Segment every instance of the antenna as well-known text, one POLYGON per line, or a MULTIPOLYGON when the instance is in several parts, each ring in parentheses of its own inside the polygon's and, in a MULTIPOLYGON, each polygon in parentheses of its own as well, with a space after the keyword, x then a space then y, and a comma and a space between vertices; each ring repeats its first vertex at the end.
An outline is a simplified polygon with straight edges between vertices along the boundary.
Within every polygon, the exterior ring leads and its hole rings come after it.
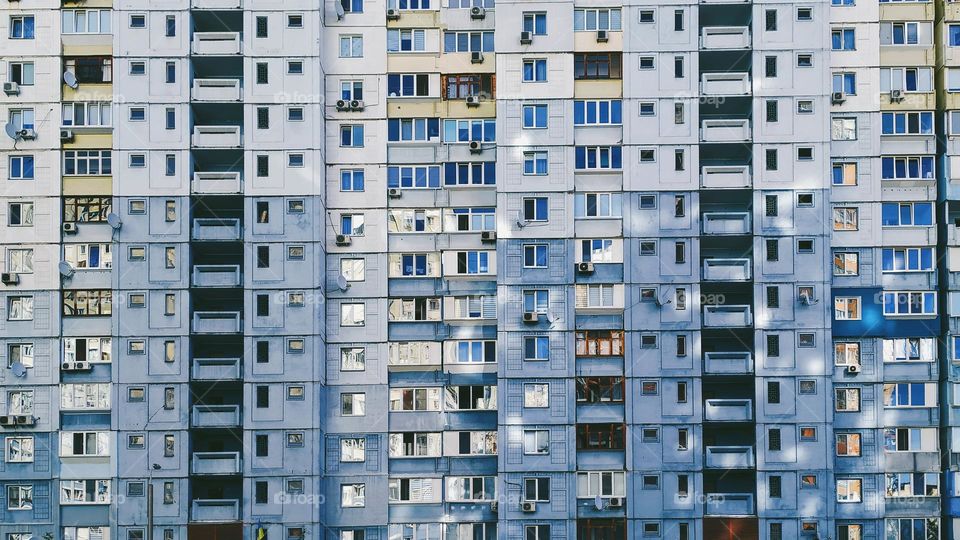
POLYGON ((115 230, 120 229, 122 225, 122 222, 119 216, 115 212, 110 212, 107 216, 107 221, 110 226, 115 230))
POLYGON ((24 365, 20 361, 16 361, 11 364, 11 369, 14 375, 19 378, 26 376, 26 369, 24 365))
POLYGON ((19 140, 21 136, 20 132, 17 130, 16 126, 12 123, 7 123, 4 128, 4 130, 7 136, 15 141, 19 140))
POLYGON ((71 88, 76 89, 79 84, 75 74, 69 71, 65 71, 63 75, 63 79, 65 84, 71 88))
POLYGON ((337 276, 337 286, 342 292, 348 290, 350 287, 350 285, 344 276, 342 274, 337 276))
POLYGON ((73 276, 75 270, 69 263, 65 261, 61 261, 58 265, 58 270, 61 275, 65 278, 69 278, 73 276))

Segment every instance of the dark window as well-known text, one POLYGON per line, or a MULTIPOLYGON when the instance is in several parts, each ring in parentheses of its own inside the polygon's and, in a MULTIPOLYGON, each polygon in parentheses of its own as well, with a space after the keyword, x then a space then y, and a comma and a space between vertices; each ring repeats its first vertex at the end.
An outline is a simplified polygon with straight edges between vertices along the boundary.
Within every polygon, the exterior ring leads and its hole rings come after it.
POLYGON ((783 524, 778 522, 774 522, 769 524, 770 533, 769 536, 769 540, 783 540, 783 524))
POLYGON ((768 308, 780 308, 779 287, 777 286, 767 286, 766 289, 766 302, 768 308))
POLYGON ((260 62, 256 64, 256 80, 257 84, 268 84, 268 64, 264 62, 260 62))
POLYGON ((766 245, 766 260, 772 262, 779 261, 779 240, 775 239, 769 239, 765 241, 766 245))
POLYGON ((270 264, 269 246, 257 246, 257 268, 269 268, 270 264))
POLYGON ((780 429, 776 428, 772 428, 768 430, 768 450, 773 451, 781 451, 781 436, 780 429))
POLYGON ((778 195, 766 195, 764 199, 765 213, 766 217, 774 217, 778 215, 778 195))
POLYGON ((256 387, 256 404, 257 408, 269 408, 269 387, 261 385, 256 387))
POLYGON ((166 17, 166 27, 165 29, 166 37, 174 37, 176 34, 176 20, 175 16, 170 15, 166 17))
POLYGON ((769 9, 765 11, 765 27, 766 31, 777 31, 777 11, 773 9, 769 9))
POLYGON ((681 264, 685 263, 685 253, 686 243, 682 241, 676 241, 675 244, 675 264, 681 264))
POLYGON ((269 157, 265 155, 258 155, 256 160, 257 176, 260 177, 265 177, 269 176, 269 157))
POLYGON ((576 398, 578 402, 596 403, 605 402, 624 402, 624 386, 623 377, 603 376, 597 377, 578 377, 576 380, 576 398))
POLYGON ((765 76, 771 78, 777 77, 777 56, 765 56, 765 76))
POLYGON ((257 129, 269 129, 269 108, 265 107, 257 107, 257 129))
POLYGON ((269 342, 265 341, 257 341, 256 346, 256 359, 257 363, 265 363, 269 362, 269 342))
POLYGON ((675 217, 685 217, 685 196, 681 195, 677 195, 675 198, 674 211, 675 217))
POLYGON ((593 423, 589 424, 579 424, 576 426, 577 432, 577 438, 576 442, 578 450, 621 450, 625 449, 625 428, 624 424, 607 423, 593 423))
POLYGON ((259 481, 255 483, 255 504, 266 504, 268 499, 268 485, 266 481, 259 481))
POLYGON ((256 315, 259 317, 264 317, 269 316, 269 294, 257 294, 256 297, 256 315))
POLYGON ((766 100, 766 122, 778 122, 778 100, 766 100))
POLYGON ((575 79, 620 79, 622 75, 621 70, 621 53, 576 53, 574 57, 575 64, 574 69, 575 79))
POLYGON ((685 335, 676 335, 676 354, 678 357, 682 357, 686 356, 687 343, 685 335))
POLYGON ((782 476, 770 476, 768 480, 768 493, 769 497, 774 498, 781 498, 782 494, 782 476))
POLYGON ((767 357, 779 357, 780 349, 780 344, 779 335, 775 334, 768 334, 766 338, 767 346, 767 357))
POLYGON ((256 215, 257 223, 264 224, 269 223, 269 203, 266 201, 258 201, 256 204, 256 215))
POLYGON ((676 9, 674 15, 674 31, 684 31, 684 11, 681 9, 676 9))
POLYGON ((779 404, 781 400, 780 387, 779 381, 767 381, 767 402, 770 404, 779 404))
POLYGON ((461 74, 457 75, 441 75, 442 97, 445 99, 462 99, 472 96, 480 96, 491 99, 495 97, 495 75, 489 74, 461 74))
POLYGON ((256 38, 264 38, 268 37, 268 33, 267 16, 258 16, 256 19, 256 38))
POLYGON ((267 435, 260 434, 255 436, 255 451, 256 457, 267 457, 269 454, 269 439, 267 435))
POLYGON ((765 160, 766 170, 770 171, 774 171, 778 170, 778 154, 776 149, 766 149, 765 156, 765 160))

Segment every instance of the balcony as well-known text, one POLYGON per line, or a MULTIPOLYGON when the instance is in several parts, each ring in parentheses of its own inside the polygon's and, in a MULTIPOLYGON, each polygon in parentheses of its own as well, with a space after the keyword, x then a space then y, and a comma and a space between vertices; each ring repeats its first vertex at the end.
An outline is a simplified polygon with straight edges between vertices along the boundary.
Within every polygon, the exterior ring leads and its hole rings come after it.
POLYGON ((192 454, 191 467, 191 472, 195 474, 214 475, 219 475, 238 474, 241 470, 241 458, 239 452, 195 452, 192 454))
POLYGON ((701 49, 741 49, 748 48, 751 43, 750 33, 748 27, 742 26, 714 26, 712 27, 705 27, 701 29, 700 44, 701 49))
POLYGON ((241 283, 241 274, 239 265, 194 265, 192 275, 192 285, 198 287, 238 287, 241 283))
POLYGON ((192 412, 192 427, 206 427, 210 428, 221 427, 239 427, 240 423, 240 405, 194 405, 192 412))
POLYGON ((750 259, 746 258, 714 258, 703 260, 703 280, 710 281, 747 281, 751 279, 751 271, 752 263, 750 259))
POLYGON ((193 9, 202 10, 223 10, 238 9, 242 7, 242 0, 192 0, 191 5, 193 9))
POLYGON ((751 137, 751 131, 749 119, 708 119, 702 121, 700 134, 702 143, 720 143, 743 142, 749 141, 751 137))
POLYGON ((742 352, 708 352, 704 353, 705 361, 704 371, 709 374, 745 374, 753 372, 753 361, 751 352, 744 351, 742 352))
POLYGON ((241 192, 240 172, 198 172, 193 173, 192 189, 194 193, 203 194, 235 194, 241 192))
POLYGON ((195 32, 193 36, 191 52, 196 55, 236 55, 241 53, 241 36, 239 32, 195 32))
POLYGON ((194 313, 192 329, 194 333, 215 334, 238 333, 241 331, 241 316, 239 312, 233 311, 202 311, 194 313))
POLYGON ((743 468, 751 468, 755 466, 754 452, 752 446, 706 446, 706 466, 712 468, 734 469, 743 468))
POLYGON ((192 90, 191 96, 193 100, 200 101, 239 101, 241 98, 241 87, 239 79, 193 79, 192 90))
POLYGON ((703 166, 701 169, 701 187, 706 188, 742 188, 751 186, 751 178, 749 166, 745 165, 737 166, 703 166))
POLYGON ((704 418, 708 421, 731 422, 742 422, 751 421, 753 417, 753 413, 752 400, 747 398, 741 399, 732 399, 714 398, 705 400, 705 405, 704 418))
POLYGON ((748 305, 709 305, 704 307, 703 314, 703 327, 749 327, 752 323, 752 318, 751 307, 748 305))
POLYGON ((702 215, 702 232, 706 235, 742 235, 751 233, 751 215, 747 212, 704 212, 702 215))
POLYGON ((192 379, 197 380, 238 380, 240 377, 240 358, 194 358, 192 366, 192 379))
POLYGON ((236 241, 241 239, 241 227, 240 220, 236 218, 196 218, 193 220, 192 239, 202 241, 236 241))
POLYGON ((240 126, 194 126, 192 141, 192 146, 199 148, 237 148, 241 147, 241 130, 240 126))
POLYGON ((724 95, 748 95, 752 92, 749 74, 745 72, 731 73, 715 72, 717 73, 703 73, 701 76, 701 93, 705 95, 721 96, 724 95))
POLYGON ((753 494, 749 493, 708 493, 707 496, 705 514, 713 516, 735 516, 752 515, 754 512, 754 501, 753 494))
POLYGON ((193 522, 222 522, 237 521, 239 518, 239 499, 196 499, 192 501, 191 516, 193 522))

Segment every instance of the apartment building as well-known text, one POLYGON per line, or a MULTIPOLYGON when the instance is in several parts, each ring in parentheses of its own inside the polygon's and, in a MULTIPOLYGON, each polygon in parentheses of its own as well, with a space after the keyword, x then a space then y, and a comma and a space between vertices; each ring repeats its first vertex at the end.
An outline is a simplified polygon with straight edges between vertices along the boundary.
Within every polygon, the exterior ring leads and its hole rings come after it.
POLYGON ((38 2, 0 2, 3 142, 0 148, 0 440, 0 540, 411 539, 765 539, 910 540, 960 537, 960 498, 957 494, 957 258, 960 205, 954 183, 960 13, 946 1, 673 0, 660 2, 493 0, 206 0, 38 2))

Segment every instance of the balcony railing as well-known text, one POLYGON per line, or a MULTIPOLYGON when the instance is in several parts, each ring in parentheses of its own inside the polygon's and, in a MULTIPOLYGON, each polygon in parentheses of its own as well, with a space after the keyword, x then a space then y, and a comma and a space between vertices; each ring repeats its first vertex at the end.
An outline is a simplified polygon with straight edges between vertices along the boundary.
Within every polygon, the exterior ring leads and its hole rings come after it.
POLYGON ((240 424, 240 405, 194 405, 192 412, 192 425, 195 427, 238 427, 240 424))
POLYGON ((755 467, 754 453, 752 446, 707 446, 706 451, 706 466, 712 468, 724 468, 728 469, 745 468, 755 467))
POLYGON ((222 240, 235 241, 241 239, 241 224, 239 218, 195 218, 193 221, 192 236, 193 240, 222 240))
POLYGON ((711 143, 742 142, 749 141, 751 137, 750 121, 746 119, 706 119, 701 121, 701 130, 700 134, 702 142, 711 143))
POLYGON ((702 232, 706 235, 740 235, 749 234, 751 230, 751 221, 749 212, 734 212, 704 212, 702 215, 702 232))
POLYGON ((199 148, 238 148, 242 145, 241 132, 240 126, 219 125, 209 126, 199 126, 194 126, 192 141, 192 146, 199 148))
POLYGON ((195 452, 192 454, 191 467, 191 472, 197 474, 214 475, 237 474, 240 472, 241 457, 239 452, 195 452))
POLYGON ((705 514, 715 516, 735 516, 752 515, 754 512, 754 498, 752 493, 708 493, 707 496, 705 514))
POLYGON ((704 73, 701 77, 701 93, 705 95, 749 95, 752 90, 749 74, 745 72, 718 72, 716 73, 704 73))
POLYGON ((191 515, 192 521, 199 522, 222 522, 237 521, 239 518, 239 499, 194 499, 192 503, 191 515))
POLYGON ((192 54, 201 55, 233 55, 240 54, 241 50, 241 36, 239 32, 196 32, 193 34, 192 47, 192 54))
POLYGON ((198 171, 193 173, 192 189, 194 193, 205 194, 232 194, 241 192, 241 181, 239 172, 202 172, 198 171))
POLYGON ((746 258, 715 258, 703 260, 703 279, 709 281, 748 281, 751 277, 751 270, 752 264, 750 259, 746 258))
POLYGON ((732 165, 730 166, 703 166, 701 169, 701 186, 705 188, 741 188, 751 186, 751 178, 749 166, 745 165, 732 165))
POLYGON ((742 352, 708 352, 704 353, 705 359, 705 372, 709 374, 745 374, 753 371, 753 361, 751 352, 744 351, 742 352))
POLYGON ((741 49, 749 47, 751 42, 750 33, 748 27, 742 26, 713 26, 711 27, 705 27, 701 29, 700 46, 704 49, 741 49))
POLYGON ((240 377, 240 358, 194 358, 192 368, 192 378, 196 380, 238 380, 240 377))
POLYGON ((752 400, 747 398, 735 399, 712 398, 706 400, 704 416, 707 421, 750 421, 753 417, 753 413, 752 400))
POLYGON ((703 314, 703 326, 708 327, 746 327, 752 325, 752 318, 751 307, 748 305, 709 305, 704 307, 703 314))
POLYGON ((192 87, 192 99, 199 101, 239 101, 241 98, 241 87, 239 79, 194 79, 192 87))
POLYGON ((241 330, 241 314, 236 311, 199 311, 194 313, 193 322, 193 331, 197 333, 211 333, 215 334, 230 333, 239 333, 241 330))
POLYGON ((192 282, 195 287, 238 287, 241 283, 240 265, 194 265, 192 275, 192 282))

